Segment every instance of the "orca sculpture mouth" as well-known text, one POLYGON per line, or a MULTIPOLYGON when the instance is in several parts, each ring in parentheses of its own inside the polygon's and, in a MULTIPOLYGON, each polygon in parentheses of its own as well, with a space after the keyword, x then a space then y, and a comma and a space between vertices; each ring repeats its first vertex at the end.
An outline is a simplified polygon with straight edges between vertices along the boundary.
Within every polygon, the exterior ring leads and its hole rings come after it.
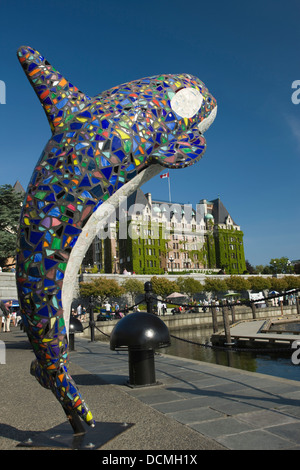
POLYGON ((198 125, 198 129, 200 133, 200 134, 204 134, 214 121, 216 117, 217 113, 217 105, 216 105, 209 115, 201 121, 198 125))

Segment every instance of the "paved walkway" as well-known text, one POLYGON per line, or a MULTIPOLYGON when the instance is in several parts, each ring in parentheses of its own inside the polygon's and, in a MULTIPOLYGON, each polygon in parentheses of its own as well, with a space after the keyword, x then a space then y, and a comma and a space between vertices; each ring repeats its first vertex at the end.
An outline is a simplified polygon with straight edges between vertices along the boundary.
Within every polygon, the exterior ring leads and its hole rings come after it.
MULTIPOLYGON (((110 351, 108 344, 75 337, 75 351, 70 353, 71 372, 92 410, 96 420, 103 422, 127 422, 135 425, 102 446, 100 450, 198 450, 237 449, 258 450, 300 449, 300 382, 263 375, 217 365, 159 354, 155 356, 156 379, 162 383, 157 386, 132 389, 125 384, 128 378, 128 353, 110 351)), ((52 393, 42 388, 29 374, 28 369, 33 356, 25 335, 17 330, 10 333, 0 333, 0 339, 7 345, 7 364, 0 366, 0 384, 2 399, 0 406, 0 449, 13 449, 19 441, 64 422, 64 416, 52 393)))

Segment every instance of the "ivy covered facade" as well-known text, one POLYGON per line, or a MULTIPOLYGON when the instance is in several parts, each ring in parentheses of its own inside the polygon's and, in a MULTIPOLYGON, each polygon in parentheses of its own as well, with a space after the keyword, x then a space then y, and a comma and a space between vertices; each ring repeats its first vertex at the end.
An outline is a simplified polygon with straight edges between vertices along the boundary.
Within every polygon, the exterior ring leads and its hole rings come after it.
POLYGON ((127 199, 127 204, 120 209, 114 221, 110 223, 105 239, 97 236, 89 252, 89 266, 93 265, 95 271, 106 273, 121 273, 152 274, 202 272, 217 272, 221 270, 228 274, 241 274, 246 271, 243 240, 243 233, 240 228, 233 220, 225 207, 219 198, 212 201, 201 199, 195 208, 188 204, 182 204, 153 200, 150 193, 144 194, 140 189, 127 199))

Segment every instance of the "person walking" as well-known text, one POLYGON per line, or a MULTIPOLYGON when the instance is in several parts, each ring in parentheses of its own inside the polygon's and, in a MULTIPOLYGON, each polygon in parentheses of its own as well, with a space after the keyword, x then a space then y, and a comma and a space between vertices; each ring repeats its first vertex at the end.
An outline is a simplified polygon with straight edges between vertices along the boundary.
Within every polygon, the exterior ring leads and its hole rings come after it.
POLYGON ((82 307, 80 303, 77 307, 76 314, 77 312, 77 318, 80 319, 82 312, 82 307))
POLYGON ((8 301, 4 303, 1 300, 0 307, 1 309, 4 314, 4 324, 3 331, 5 332, 9 332, 10 330, 10 321, 11 319, 10 308, 12 305, 12 301, 8 301))
POLYGON ((0 333, 2 329, 2 323, 4 323, 4 318, 5 316, 4 311, 5 307, 2 301, 0 301, 0 333))
POLYGON ((118 303, 116 301, 115 306, 115 318, 120 318, 120 308, 118 303))
POLYGON ((111 311, 111 304, 107 301, 105 305, 105 310, 107 315, 110 315, 111 311))

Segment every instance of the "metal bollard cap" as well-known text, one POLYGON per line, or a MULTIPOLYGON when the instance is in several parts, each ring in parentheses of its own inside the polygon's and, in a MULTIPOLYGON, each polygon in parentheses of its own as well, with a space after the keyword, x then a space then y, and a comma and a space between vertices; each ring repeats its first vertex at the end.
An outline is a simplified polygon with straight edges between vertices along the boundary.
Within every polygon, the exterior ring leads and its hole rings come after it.
POLYGON ((160 318, 153 314, 145 312, 135 312, 124 317, 117 323, 112 332, 110 338, 110 349, 113 350, 125 349, 136 350, 143 350, 156 349, 166 347, 171 345, 169 331, 166 325, 160 318))

